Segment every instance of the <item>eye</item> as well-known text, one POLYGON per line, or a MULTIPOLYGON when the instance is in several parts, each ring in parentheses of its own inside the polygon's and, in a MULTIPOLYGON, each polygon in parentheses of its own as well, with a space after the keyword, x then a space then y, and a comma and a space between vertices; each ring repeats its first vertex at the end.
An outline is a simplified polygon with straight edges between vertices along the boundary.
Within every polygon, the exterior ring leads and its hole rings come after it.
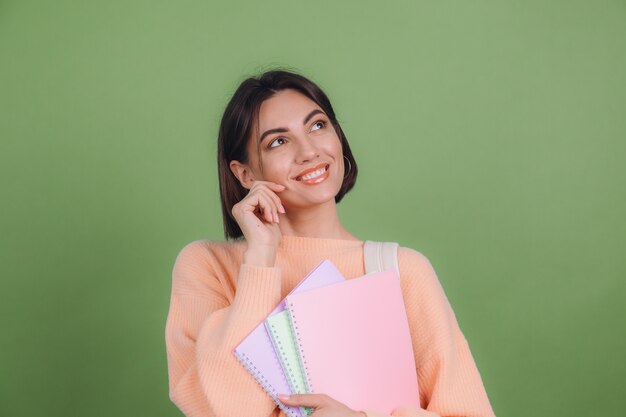
POLYGON ((318 125, 320 125, 322 126, 318 129, 312 129, 314 130, 318 130, 324 128, 326 126, 326 122, 323 120, 319 120, 315 122, 313 126, 314 127, 318 125))
POLYGON ((268 144, 268 148, 273 148, 277 147, 281 145, 285 142, 285 138, 281 137, 279 137, 273 140, 268 144))

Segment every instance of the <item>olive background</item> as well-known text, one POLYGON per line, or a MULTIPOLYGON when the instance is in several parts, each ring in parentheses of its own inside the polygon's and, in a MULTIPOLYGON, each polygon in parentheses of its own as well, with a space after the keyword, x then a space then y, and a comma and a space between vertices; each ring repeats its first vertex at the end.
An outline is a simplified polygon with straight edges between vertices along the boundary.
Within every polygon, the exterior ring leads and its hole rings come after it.
POLYGON ((512 417, 622 415, 625 388, 626 248, 626 3, 622 1, 326 1, 60 1, 0 0, 0 318, 0 416, 182 416, 169 398, 164 333, 175 257, 185 244, 198 239, 223 239, 216 170, 216 135, 222 111, 238 84, 247 77, 278 66, 297 71, 317 82, 330 98, 360 167, 357 185, 338 206, 343 223, 358 238, 398 242, 425 254, 434 266, 468 341, 496 415, 512 417))

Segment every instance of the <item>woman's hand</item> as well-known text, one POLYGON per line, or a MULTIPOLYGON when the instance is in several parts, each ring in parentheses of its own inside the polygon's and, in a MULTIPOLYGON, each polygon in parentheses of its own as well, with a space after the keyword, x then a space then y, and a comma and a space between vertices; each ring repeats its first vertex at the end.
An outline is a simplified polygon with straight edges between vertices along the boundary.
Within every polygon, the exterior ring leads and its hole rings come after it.
POLYGON ((309 417, 367 417, 366 413, 362 411, 357 411, 353 410, 342 403, 324 394, 294 394, 288 397, 279 394, 279 398, 285 405, 292 406, 314 407, 314 413, 309 417))
POLYGON ((284 214, 285 210, 277 194, 286 188, 282 185, 265 181, 255 181, 246 196, 232 208, 232 214, 241 229, 248 246, 244 256, 244 263, 252 265, 269 267, 274 266, 276 251, 282 235, 278 226, 279 220, 279 213, 284 214))

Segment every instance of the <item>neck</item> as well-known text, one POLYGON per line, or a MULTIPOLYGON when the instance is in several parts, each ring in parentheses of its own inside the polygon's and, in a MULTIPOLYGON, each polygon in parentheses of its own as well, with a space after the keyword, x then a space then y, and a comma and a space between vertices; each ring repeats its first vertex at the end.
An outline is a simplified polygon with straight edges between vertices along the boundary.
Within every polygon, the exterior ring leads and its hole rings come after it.
POLYGON ((302 208, 290 208, 286 214, 280 216, 280 221, 279 225, 282 235, 289 235, 303 237, 355 240, 359 240, 349 233, 342 225, 339 218, 336 204, 334 198, 326 203, 310 207, 302 208))

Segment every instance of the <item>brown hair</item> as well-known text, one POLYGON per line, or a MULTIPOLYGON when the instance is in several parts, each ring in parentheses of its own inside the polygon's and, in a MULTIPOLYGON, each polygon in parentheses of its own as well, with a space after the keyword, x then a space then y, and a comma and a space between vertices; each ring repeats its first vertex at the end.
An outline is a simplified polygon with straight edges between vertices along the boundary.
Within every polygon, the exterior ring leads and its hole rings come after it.
POLYGON ((341 142, 343 154, 348 160, 351 168, 346 176, 338 193, 335 197, 335 201, 339 203, 343 197, 355 185, 357 174, 357 166, 344 133, 341 128, 328 97, 315 83, 305 77, 294 72, 280 69, 274 69, 244 80, 239 86, 227 105, 220 124, 218 136, 218 148, 217 157, 221 204, 225 237, 229 239, 235 239, 243 236, 241 229, 232 215, 232 207, 245 197, 248 190, 241 186, 239 181, 232 172, 229 165, 233 159, 247 164, 249 158, 246 147, 253 130, 253 126, 258 122, 259 109, 262 103, 279 91, 286 89, 292 89, 301 93, 319 105, 329 118, 341 142))

